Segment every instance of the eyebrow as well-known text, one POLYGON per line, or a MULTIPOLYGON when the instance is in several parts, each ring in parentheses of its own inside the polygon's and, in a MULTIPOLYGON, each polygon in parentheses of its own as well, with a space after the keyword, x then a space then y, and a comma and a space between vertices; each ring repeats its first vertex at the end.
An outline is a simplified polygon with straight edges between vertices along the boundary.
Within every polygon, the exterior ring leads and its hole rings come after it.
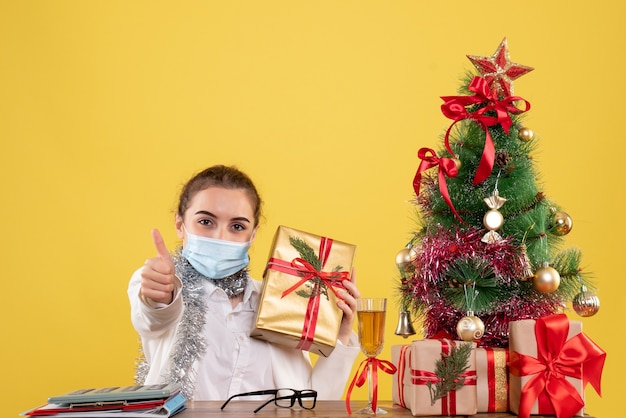
MULTIPOLYGON (((202 210, 195 212, 194 215, 204 215, 209 216, 213 218, 218 218, 216 215, 208 211, 202 210)), ((249 219, 245 217, 241 216, 239 217, 235 217, 230 220, 233 221, 243 221, 249 223, 251 223, 249 219)))

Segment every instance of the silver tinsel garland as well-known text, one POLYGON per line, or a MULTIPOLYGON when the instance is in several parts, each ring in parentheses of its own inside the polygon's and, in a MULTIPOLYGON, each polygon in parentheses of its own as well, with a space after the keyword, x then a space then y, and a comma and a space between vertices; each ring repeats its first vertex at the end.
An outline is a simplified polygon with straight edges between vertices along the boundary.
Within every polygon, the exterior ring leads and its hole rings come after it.
MULTIPOLYGON (((193 375, 193 365, 197 359, 204 355, 206 348, 206 343, 202 335, 203 330, 206 320, 206 308, 204 284, 204 280, 209 280, 214 284, 224 290, 229 297, 234 297, 243 292, 248 281, 248 269, 243 269, 233 275, 223 279, 210 279, 197 272, 193 267, 181 254, 181 248, 178 248, 173 258, 177 275, 182 283, 182 295, 184 307, 182 318, 177 331, 176 340, 170 358, 170 369, 161 380, 168 383, 179 383, 183 394, 189 401, 193 399, 195 379, 193 375)), ((136 365, 135 378, 136 385, 144 383, 150 367, 142 352, 136 365)))

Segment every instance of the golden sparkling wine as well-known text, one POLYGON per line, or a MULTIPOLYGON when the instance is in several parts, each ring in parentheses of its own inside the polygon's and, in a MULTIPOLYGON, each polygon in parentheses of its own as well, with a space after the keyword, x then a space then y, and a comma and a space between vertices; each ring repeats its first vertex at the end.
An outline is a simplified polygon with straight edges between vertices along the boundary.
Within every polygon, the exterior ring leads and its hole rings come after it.
POLYGON ((358 311, 358 330, 360 346, 363 353, 369 357, 374 357, 381 353, 384 343, 384 335, 385 311, 371 311, 366 310, 362 311, 358 311))

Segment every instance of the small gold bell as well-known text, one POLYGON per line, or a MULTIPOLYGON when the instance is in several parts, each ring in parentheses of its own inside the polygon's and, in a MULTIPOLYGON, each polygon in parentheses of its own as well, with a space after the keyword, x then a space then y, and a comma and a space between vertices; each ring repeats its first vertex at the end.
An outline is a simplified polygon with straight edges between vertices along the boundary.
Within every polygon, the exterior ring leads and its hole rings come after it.
POLYGON ((413 326, 409 310, 402 310, 399 314, 398 323, 395 331, 395 335, 403 336, 403 338, 407 338, 412 335, 415 335, 416 333, 413 326))

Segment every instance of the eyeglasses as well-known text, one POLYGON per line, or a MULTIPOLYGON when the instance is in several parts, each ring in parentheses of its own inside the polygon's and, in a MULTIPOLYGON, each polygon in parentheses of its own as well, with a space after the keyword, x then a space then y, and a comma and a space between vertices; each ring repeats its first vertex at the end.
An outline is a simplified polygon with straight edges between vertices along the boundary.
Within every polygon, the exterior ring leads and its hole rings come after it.
POLYGON ((264 390, 233 395, 224 402, 220 409, 224 409, 226 406, 233 398, 245 396, 273 395, 273 397, 254 410, 254 414, 272 402, 274 402, 276 406, 283 408, 290 408, 294 406, 297 399, 300 408, 310 410, 314 408, 316 404, 317 392, 314 390, 307 389, 303 390, 285 389, 270 389, 268 390, 264 390))

